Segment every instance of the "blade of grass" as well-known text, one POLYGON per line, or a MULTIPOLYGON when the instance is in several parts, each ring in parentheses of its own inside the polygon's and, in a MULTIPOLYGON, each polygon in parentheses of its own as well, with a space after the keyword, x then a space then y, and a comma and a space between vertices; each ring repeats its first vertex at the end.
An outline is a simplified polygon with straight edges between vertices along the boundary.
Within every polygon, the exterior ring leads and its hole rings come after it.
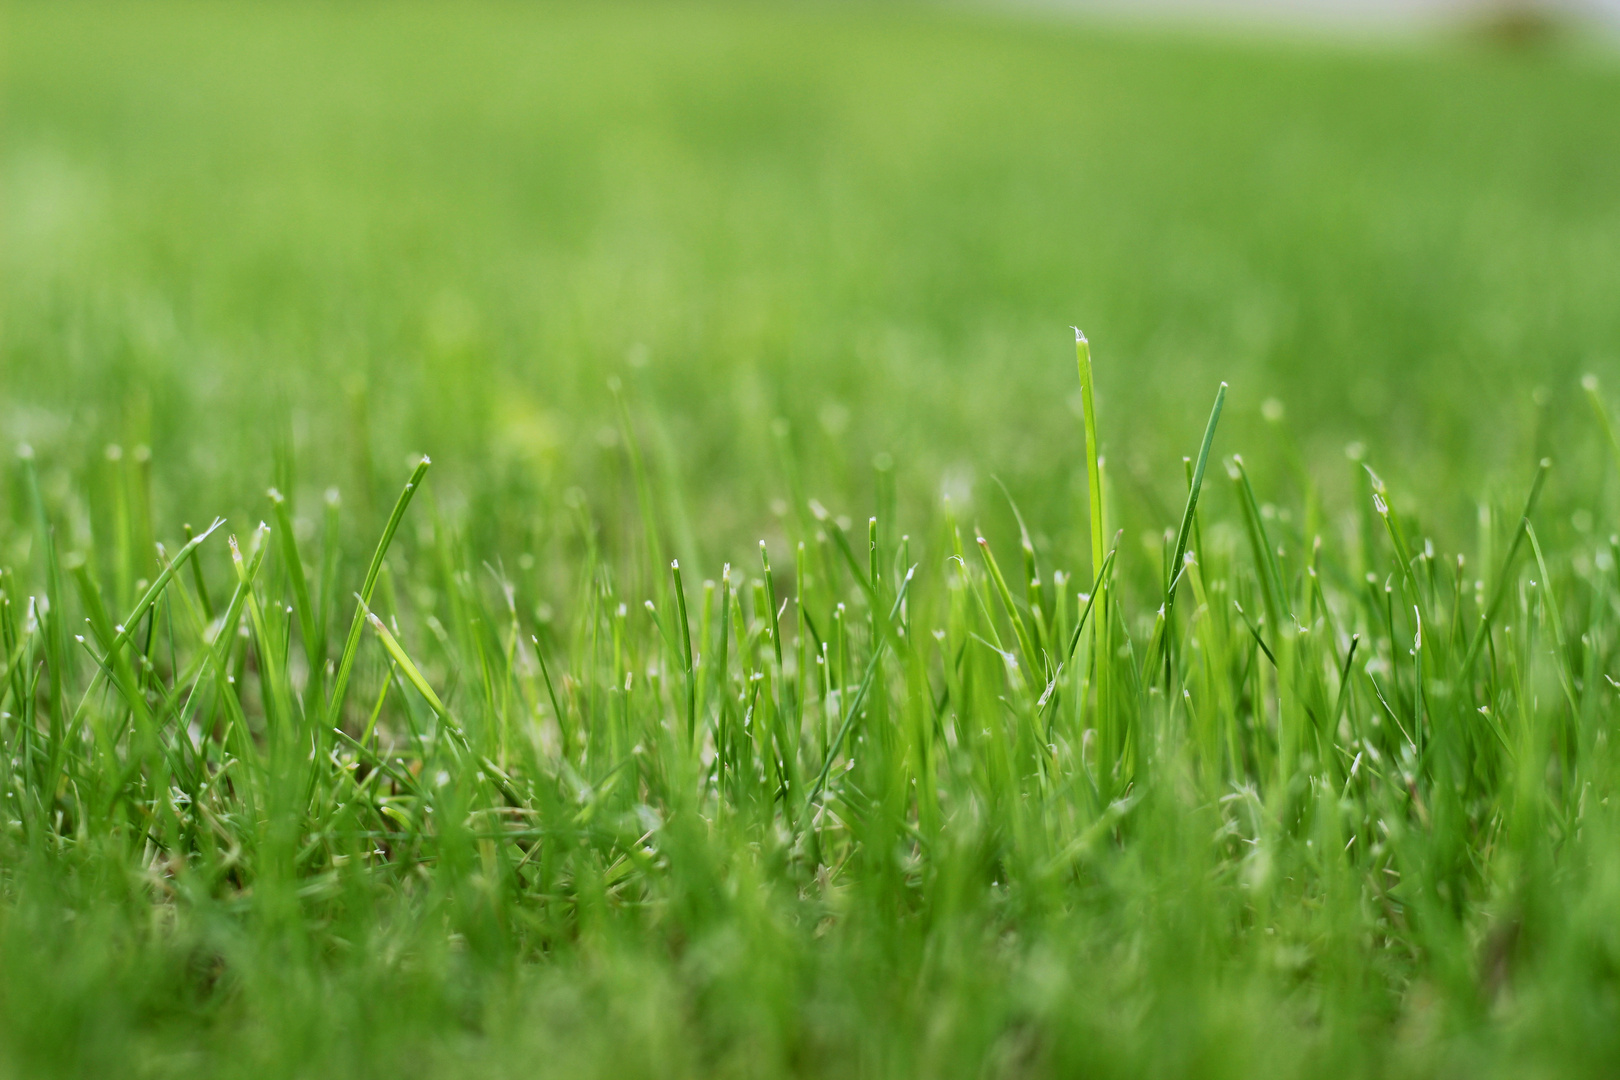
POLYGON ((1001 604, 1013 626, 1014 632, 1031 678, 1039 678, 1043 676, 1041 657, 1036 651, 1033 639, 1023 617, 1016 604, 987 540, 982 535, 975 538, 1001 604))
MULTIPOLYGON (((828 746, 825 759, 816 779, 807 793, 801 819, 808 820, 811 806, 825 786, 838 753, 858 717, 873 684, 888 637, 884 635, 878 639, 856 694, 845 711, 841 724, 835 736, 828 746)), ((897 616, 913 578, 914 566, 905 576, 888 617, 891 622, 897 616)))
POLYGON ((1102 484, 1100 474, 1098 440, 1094 396, 1093 374, 1089 343, 1078 327, 1071 327, 1075 330, 1077 362, 1081 387, 1086 461, 1089 491, 1093 573, 1099 575, 1105 556, 1102 484))
POLYGON ((1543 458, 1540 462, 1511 543, 1500 568, 1490 601, 1459 669, 1460 677, 1467 678, 1494 621, 1509 591, 1510 577, 1519 549, 1524 541, 1529 524, 1551 466, 1550 459, 1543 458))
POLYGON ((1274 632, 1281 632, 1280 624, 1284 616, 1292 619, 1292 614, 1275 556, 1242 457, 1234 454, 1226 467, 1239 497, 1239 503, 1256 567, 1267 621, 1274 632))
POLYGON ((415 468, 394 506, 367 570, 358 598, 358 602, 336 671, 327 712, 327 728, 340 726, 341 712, 353 666, 357 656, 366 613, 388 549, 410 503, 431 465, 430 459, 424 456, 415 468))
POLYGON ((671 572, 677 604, 677 617, 679 621, 679 642, 682 648, 682 656, 686 685, 686 711, 688 747, 695 747, 696 733, 696 680, 687 603, 678 560, 671 560, 671 572))
POLYGON ((1182 519, 1177 533, 1164 600, 1167 621, 1173 607, 1177 586, 1182 575, 1183 563, 1194 525, 1197 505, 1206 468, 1228 387, 1224 380, 1219 387, 1193 470, 1191 483, 1182 519))
POLYGON ((292 587, 294 608, 301 632, 302 644, 308 668, 309 688, 308 702, 315 705, 325 701, 322 689, 325 646, 321 638, 318 616, 313 604, 303 562, 299 552, 286 497, 276 487, 268 490, 276 525, 280 553, 292 587))

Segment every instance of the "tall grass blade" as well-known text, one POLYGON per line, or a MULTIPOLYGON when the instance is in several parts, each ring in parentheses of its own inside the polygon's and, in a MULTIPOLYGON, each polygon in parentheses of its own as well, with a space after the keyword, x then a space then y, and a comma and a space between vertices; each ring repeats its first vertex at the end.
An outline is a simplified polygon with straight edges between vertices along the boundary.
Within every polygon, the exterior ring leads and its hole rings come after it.
POLYGON ((357 656, 366 613, 389 547, 406 511, 431 465, 430 459, 424 456, 415 468, 395 504, 370 562, 360 590, 354 616, 337 666, 327 710, 326 729, 340 726, 342 708, 352 670, 357 656))

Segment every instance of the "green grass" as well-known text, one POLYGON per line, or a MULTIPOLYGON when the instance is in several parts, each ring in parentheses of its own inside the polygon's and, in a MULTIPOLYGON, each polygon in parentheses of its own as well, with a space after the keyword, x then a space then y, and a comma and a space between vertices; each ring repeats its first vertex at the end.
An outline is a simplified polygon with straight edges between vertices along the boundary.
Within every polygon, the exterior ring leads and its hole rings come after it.
POLYGON ((1605 1075, 1620 1054, 1620 747, 1620 522, 1610 395, 1620 383, 1620 65, 1575 41, 1508 50, 1465 40, 1349 47, 1217 39, 919 8, 10 4, 0 20, 0 439, 22 446, 0 496, 0 1076, 1605 1075), (1067 323, 1090 336, 1076 378, 1067 323))

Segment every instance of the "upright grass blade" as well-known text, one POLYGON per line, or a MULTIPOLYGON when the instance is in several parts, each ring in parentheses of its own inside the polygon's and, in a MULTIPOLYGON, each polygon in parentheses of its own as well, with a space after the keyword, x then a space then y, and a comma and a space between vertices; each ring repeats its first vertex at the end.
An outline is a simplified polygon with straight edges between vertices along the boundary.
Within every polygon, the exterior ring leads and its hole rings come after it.
MULTIPOLYGON (((274 725, 279 725, 279 734, 291 737, 296 718, 293 711, 290 682, 286 677, 285 639, 274 632, 256 592, 249 562, 241 553, 237 539, 234 535, 229 538, 230 553, 239 584, 244 591, 247 611, 258 646, 261 684, 268 714, 274 725)), ((258 539, 260 548, 267 547, 269 527, 261 524, 258 539)), ((258 561, 255 557, 252 564, 255 569, 258 561)))
POLYGON ((326 664, 327 650, 338 598, 337 579, 341 553, 342 502, 337 488, 326 489, 323 499, 323 513, 324 521, 321 558, 319 570, 319 592, 317 598, 317 635, 322 644, 320 654, 323 669, 326 664))
MULTIPOLYGON (((1106 556, 1089 593, 1076 597, 1081 606, 1080 613, 1066 649, 1060 662, 1052 673, 1046 689, 1037 701, 1037 716, 1043 715, 1049 710, 1053 710, 1055 719, 1055 704, 1059 697, 1058 688, 1063 666, 1071 663, 1087 624, 1105 586, 1106 580, 1117 553, 1117 545, 1106 556)), ((1051 725, 1054 720, 1048 720, 1048 733, 1051 725)))
POLYGON ((548 663, 543 649, 537 635, 531 635, 531 639, 540 668, 562 741, 562 748, 565 755, 571 755, 572 751, 570 725, 558 699, 548 663))
POLYGON ((1612 463, 1620 470, 1620 442, 1610 417, 1609 410, 1600 393, 1598 380, 1595 375, 1589 374, 1582 378, 1581 384, 1593 413, 1605 438, 1606 446, 1610 453, 1612 463))
POLYGON ((1025 521, 1017 504, 1006 486, 999 477, 993 477, 1007 502, 1018 528, 1021 553, 1023 558, 1025 597, 1031 623, 1030 633, 1038 648, 1045 648, 1048 643, 1042 608, 1041 588, 1034 545, 1025 521))
POLYGON ((696 688, 695 669, 687 604, 678 560, 671 560, 671 572, 676 599, 679 636, 678 641, 681 646, 685 677, 687 733, 688 747, 696 747, 696 688))
POLYGON ((1099 613, 1091 622, 1094 646, 1090 654, 1095 681, 1097 727, 1101 744, 1111 757, 1116 750, 1123 758, 1123 749, 1130 740, 1128 724, 1118 706, 1121 696, 1116 691, 1114 646, 1117 623, 1113 609, 1111 583, 1103 572, 1107 559, 1105 539, 1105 497, 1096 412, 1093 370, 1089 342, 1076 325, 1076 355, 1081 389, 1086 463, 1088 482, 1092 572, 1103 584, 1093 596, 1099 613))
POLYGON ((111 656, 111 647, 118 634, 95 579, 91 572, 88 562, 76 553, 70 555, 67 561, 68 572, 73 575, 79 595, 80 603, 91 633, 106 656, 111 656))
MULTIPOLYGON (((230 668, 229 659, 248 598, 249 589, 256 578, 269 546, 261 543, 253 552, 247 567, 247 583, 238 582, 218 623, 218 631, 207 645, 209 661, 214 670, 218 702, 225 714, 226 726, 221 734, 224 742, 246 753, 252 753, 253 741, 247 737, 245 717, 230 668)), ((205 734, 210 738, 218 729, 217 723, 210 726, 205 734)))
POLYGON ((424 456, 413 471, 391 513, 367 570, 350 627, 334 678, 325 727, 329 729, 340 725, 341 713, 351 673, 357 656, 367 608, 370 603, 388 549, 410 503, 431 465, 430 459, 424 456))
POLYGON ((761 539, 760 548, 763 581, 769 610, 768 626, 776 664, 778 679, 783 668, 783 652, 781 642, 778 607, 766 543, 761 539))
POLYGON ((1556 651, 1556 666, 1560 683, 1573 717, 1579 715, 1580 710, 1569 668, 1569 649, 1565 638, 1562 615, 1552 585, 1552 580, 1533 525, 1526 518, 1524 528, 1541 580, 1542 595, 1547 609, 1547 621, 1552 629, 1556 651))
MULTIPOLYGON (((809 506, 816 520, 824 526, 851 572, 852 578, 861 590, 872 613, 871 626, 875 634, 887 638, 891 646, 898 652, 903 651, 904 643, 892 621, 879 618, 875 614, 882 609, 876 584, 869 576, 869 567, 862 566, 843 528, 825 507, 812 500, 809 506)), ((875 530, 875 521, 869 523, 869 530, 875 530)))
POLYGON ((809 618, 805 607, 806 595, 806 566, 808 557, 805 544, 800 540, 795 547, 794 576, 794 590, 796 663, 793 726, 795 738, 802 737, 804 724, 804 713, 809 701, 811 672, 809 636, 807 632, 809 625, 809 618))
POLYGON ((1164 601, 1167 622, 1171 613, 1189 542, 1194 526, 1197 505, 1205 471, 1227 391, 1227 384, 1223 381, 1219 386, 1194 467, 1189 491, 1182 519, 1176 537, 1173 557, 1169 568, 1164 601))
POLYGON ((1280 570, 1241 455, 1233 455, 1228 464, 1228 472, 1239 499, 1240 508, 1254 560, 1267 622, 1273 635, 1281 632, 1280 623, 1285 616, 1291 618, 1292 613, 1280 570))
MULTIPOLYGON (((794 685, 787 680, 781 636, 780 616, 785 602, 779 608, 766 545, 762 539, 760 546, 763 585, 768 613, 768 626, 775 663, 771 675, 777 699, 771 713, 773 721, 772 737, 776 741, 779 764, 782 797, 787 800, 798 792, 798 703, 794 685)), ((791 819, 788 828, 794 828, 791 819)))
MULTIPOLYGON (((1190 479, 1188 495, 1180 525, 1176 535, 1171 560, 1164 568, 1165 592, 1150 643, 1144 658, 1144 664, 1155 664, 1161 659, 1164 667, 1165 687, 1169 687, 1171 676, 1171 649, 1173 605, 1180 581, 1186 569, 1187 547, 1193 532, 1197 505, 1205 470, 1227 391, 1227 384, 1223 381, 1220 385, 1190 479)), ((1142 678, 1148 679, 1145 670, 1142 678)))
MULTIPOLYGON (((726 563, 722 569, 719 599, 718 626, 719 638, 713 661, 713 671, 710 677, 710 694, 717 707, 717 722, 723 726, 728 702, 728 691, 727 682, 730 660, 731 620, 730 615, 732 588, 730 563, 726 563)), ((703 645, 707 649, 707 634, 703 645)))
POLYGON ((51 713, 53 756, 51 768, 53 775, 60 766, 59 757, 63 750, 62 741, 67 720, 67 685, 70 650, 66 621, 65 591, 55 533, 41 491, 32 447, 24 443, 18 451, 33 517, 36 536, 45 560, 47 610, 41 617, 47 656, 51 713))
POLYGON ((1093 573, 1097 574, 1101 569, 1105 556, 1105 546, 1103 510, 1103 495, 1099 463, 1099 452, 1094 395, 1093 374, 1089 343, 1078 327, 1071 327, 1075 330, 1077 361, 1081 388, 1086 460, 1089 491, 1093 573))
POLYGON ((879 537, 878 520, 875 516, 868 519, 868 552, 869 556, 868 577, 875 592, 881 585, 881 561, 879 547, 879 537))
POLYGON ((986 539, 977 535, 976 540, 983 559, 1003 608, 1012 625, 1031 678, 1039 679, 1043 677, 1041 658, 1037 652, 1029 629, 1011 594, 1008 586, 986 539))
POLYGON ((1371 482, 1373 503, 1375 511, 1383 522, 1393 550, 1401 569, 1401 577, 1406 584, 1414 601, 1427 602, 1427 598, 1413 566, 1414 558, 1397 515, 1390 503, 1387 487, 1382 479, 1369 466, 1363 465, 1371 482))
MULTIPOLYGON (((825 787, 837 756, 844 742, 849 735, 871 690, 889 635, 882 635, 877 640, 856 694, 845 710, 840 726, 828 746, 824 760, 816 779, 807 793, 801 818, 808 820, 813 802, 825 787)), ((897 593, 896 599, 888 615, 888 621, 892 622, 900 610, 913 578, 913 571, 908 571, 897 593)))
POLYGON ((1489 603, 1462 662, 1460 675, 1465 678, 1469 675, 1483 645, 1488 638, 1490 630, 1510 590, 1512 570, 1520 547, 1524 541, 1531 518, 1551 467, 1550 459, 1543 458, 1539 463, 1530 491, 1505 557, 1500 568, 1489 603))
POLYGON ((325 645, 318 615, 313 603, 302 559, 299 552, 286 497, 277 489, 271 488, 268 493, 276 523, 281 555, 292 588, 294 609, 299 625, 308 670, 309 692, 306 700, 317 708, 325 699, 321 689, 324 677, 325 645))
MULTIPOLYGON (((214 618, 214 611, 200 560, 194 559, 190 561, 190 567, 194 590, 197 594, 202 613, 207 622, 212 622, 214 618)), ((191 525, 188 523, 183 526, 183 533, 188 544, 194 538, 195 534, 191 525)))
POLYGON ((1091 590, 1084 599, 1084 605, 1071 637, 1066 652, 1066 662, 1072 659, 1081 638, 1085 626, 1097 602, 1097 598, 1105 586, 1108 573, 1112 566, 1117 552, 1117 548, 1110 551, 1099 570, 1091 590))

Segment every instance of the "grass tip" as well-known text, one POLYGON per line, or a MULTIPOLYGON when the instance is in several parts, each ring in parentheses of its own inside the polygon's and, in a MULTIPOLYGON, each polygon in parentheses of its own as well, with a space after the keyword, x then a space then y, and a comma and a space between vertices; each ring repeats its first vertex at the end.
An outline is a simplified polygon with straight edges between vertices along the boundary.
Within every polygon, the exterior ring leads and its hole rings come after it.
POLYGON ((1596 392, 1599 385, 1598 377, 1594 374, 1588 373, 1581 378, 1580 384, 1585 391, 1590 392, 1596 392))
POLYGON ((1070 326, 1074 331, 1077 345, 1080 344, 1088 344, 1087 338, 1085 336, 1078 326, 1070 326))

